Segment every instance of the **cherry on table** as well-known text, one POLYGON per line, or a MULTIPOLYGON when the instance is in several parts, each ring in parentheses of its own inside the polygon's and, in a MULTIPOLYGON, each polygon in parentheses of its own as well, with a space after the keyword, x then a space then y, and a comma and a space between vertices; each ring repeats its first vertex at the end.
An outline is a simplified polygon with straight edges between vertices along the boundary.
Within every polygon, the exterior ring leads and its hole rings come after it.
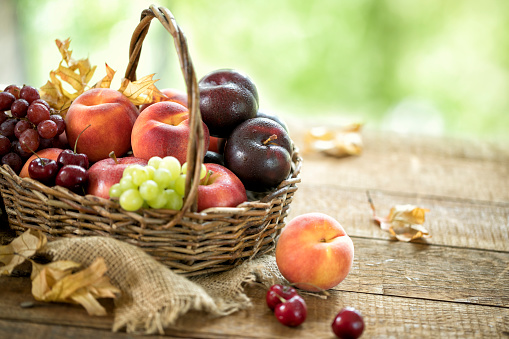
POLYGON ((288 300, 284 301, 276 306, 274 311, 276 317, 279 322, 286 326, 294 327, 298 326, 304 322, 306 318, 307 314, 307 307, 305 302, 303 298, 299 295, 295 295, 288 300))
POLYGON ((283 300, 288 300, 292 297, 298 294, 296 290, 292 287, 288 286, 284 286, 280 284, 275 284, 270 287, 266 294, 266 302, 268 307, 273 311, 277 305, 283 302, 283 300))
POLYGON ((338 338, 343 339, 355 339, 360 337, 364 329, 364 322, 361 314, 355 309, 351 307, 346 307, 339 312, 334 319, 331 326, 333 331, 338 338))

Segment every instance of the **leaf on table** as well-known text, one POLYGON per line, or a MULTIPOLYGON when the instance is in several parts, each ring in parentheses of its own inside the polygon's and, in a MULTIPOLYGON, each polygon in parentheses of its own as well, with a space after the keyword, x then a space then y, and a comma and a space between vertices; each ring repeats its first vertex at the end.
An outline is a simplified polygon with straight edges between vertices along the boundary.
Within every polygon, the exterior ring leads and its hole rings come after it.
POLYGON ((408 204, 404 205, 396 205, 390 209, 389 216, 383 217, 377 216, 374 205, 370 197, 368 197, 373 213, 373 219, 380 225, 381 229, 389 233, 398 240, 401 241, 407 242, 422 238, 427 238, 431 237, 427 228, 423 226, 425 219, 425 213, 430 211, 429 209, 423 208, 408 204))
POLYGON ((95 71, 96 67, 91 65, 88 58, 76 60, 72 58, 72 52, 69 48, 70 44, 70 38, 63 41, 57 39, 56 44, 61 54, 62 58, 57 69, 50 72, 50 78, 45 85, 40 88, 40 92, 41 98, 48 102, 51 107, 59 111, 64 118, 67 110, 74 99, 87 90, 88 83, 91 79, 95 71), (63 87, 67 84, 75 90, 72 93, 63 87))
POLYGON ((153 80, 153 76, 156 74, 152 74, 141 78, 141 79, 135 81, 131 81, 125 78, 122 81, 119 91, 123 94, 135 105, 141 105, 159 101, 167 97, 153 84, 159 80, 153 80))
POLYGON ((311 152, 318 152, 337 157, 341 157, 353 155, 360 155, 363 150, 363 144, 360 131, 363 124, 355 123, 338 128, 323 127, 313 127, 307 131, 304 137, 304 151, 311 152))
POLYGON ((111 284, 105 273, 107 269, 104 259, 99 257, 87 268, 80 271, 74 272, 81 264, 70 261, 57 261, 46 264, 35 264, 32 273, 32 293, 35 299, 40 301, 53 302, 79 303, 85 308, 90 315, 102 316, 106 315, 106 311, 102 305, 96 300, 99 298, 114 298, 121 291, 111 284))
POLYGON ((47 243, 47 238, 39 231, 29 229, 13 240, 10 244, 6 245, 0 246, 0 260, 5 266, 0 268, 2 274, 11 274, 14 269, 28 258, 32 256, 47 243))

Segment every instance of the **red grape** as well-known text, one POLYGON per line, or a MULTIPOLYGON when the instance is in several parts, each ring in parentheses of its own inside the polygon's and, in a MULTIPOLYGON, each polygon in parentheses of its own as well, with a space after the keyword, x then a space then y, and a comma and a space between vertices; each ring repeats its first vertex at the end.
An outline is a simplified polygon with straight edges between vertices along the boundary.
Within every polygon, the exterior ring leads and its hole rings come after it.
POLYGON ((9 110, 12 104, 16 99, 14 95, 8 92, 0 92, 0 110, 9 110))
POLYGON ((8 92, 15 96, 16 99, 19 99, 20 97, 20 88, 18 86, 14 85, 8 85, 4 90, 4 92, 8 92))
POLYGON ((29 121, 25 120, 19 120, 16 124, 14 128, 14 133, 15 137, 19 139, 22 133, 26 130, 30 128, 32 128, 32 124, 29 121))
POLYGON ((39 135, 37 131, 33 129, 27 129, 20 135, 19 140, 21 148, 27 152, 36 152, 39 147, 40 140, 39 135))
POLYGON ((29 104, 25 99, 16 99, 11 106, 11 112, 13 116, 20 118, 26 117, 29 104))
POLYGON ((14 172, 18 174, 20 172, 23 165, 23 162, 21 158, 18 154, 11 152, 4 155, 1 160, 2 164, 4 164, 8 165, 12 168, 14 172))
POLYGON ((20 98, 27 100, 30 103, 38 99, 40 99, 40 97, 39 93, 37 89, 31 86, 24 85, 21 89, 20 92, 20 98))
POLYGON ((56 136, 57 134, 58 128, 57 124, 54 121, 50 120, 45 120, 41 122, 37 125, 37 129, 38 133, 41 137, 46 139, 50 139, 56 136))
POLYGON ((42 99, 36 99, 38 100, 34 100, 31 104, 39 103, 44 105, 45 106, 49 109, 51 109, 50 105, 44 100, 42 99))
POLYGON ((5 112, 1 111, 0 112, 0 124, 7 120, 9 117, 5 112))
POLYGON ((27 116, 27 117, 34 125, 38 125, 42 121, 50 119, 50 110, 45 106, 39 103, 34 103, 36 104, 31 104, 28 109, 27 116))
POLYGON ((19 155, 22 159, 25 158, 25 159, 30 157, 33 153, 29 151, 27 151, 22 148, 20 143, 19 140, 13 140, 12 143, 12 151, 19 155))
POLYGON ((11 141, 6 137, 2 135, 0 135, 0 155, 2 155, 2 156, 6 154, 10 151, 11 147, 11 141))
POLYGON ((54 121, 57 125, 58 129, 57 131, 57 135, 59 135, 63 133, 65 129, 66 126, 65 121, 60 115, 56 114, 52 114, 50 117, 50 120, 54 121))
POLYGON ((9 138, 13 138, 15 136, 14 133, 14 128, 18 121, 17 119, 7 119, 1 124, 0 125, 0 134, 9 138))

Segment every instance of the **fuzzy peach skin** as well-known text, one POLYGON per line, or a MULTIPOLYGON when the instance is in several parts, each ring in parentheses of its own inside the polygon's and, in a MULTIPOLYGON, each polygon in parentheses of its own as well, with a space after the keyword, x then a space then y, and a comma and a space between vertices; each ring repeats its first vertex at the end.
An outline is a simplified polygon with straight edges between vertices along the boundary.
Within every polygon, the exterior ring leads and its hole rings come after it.
MULTIPOLYGON (((187 93, 184 91, 178 89, 170 88, 165 88, 167 89, 162 89, 161 92, 168 97, 161 101, 171 101, 176 102, 186 107, 188 107, 188 100, 187 93)), ((156 102, 152 102, 152 103, 142 105, 140 108, 140 112, 141 112, 146 108, 151 105, 155 103, 156 102)))
POLYGON ((137 108, 122 94, 116 90, 107 88, 97 88, 86 91, 76 98, 69 108, 65 118, 66 126, 66 133, 69 144, 73 149, 76 140, 81 132, 84 131, 79 138, 77 149, 77 153, 85 153, 88 157, 90 162, 95 162, 109 157, 109 152, 114 151, 117 156, 120 157, 127 153, 131 147, 131 131, 139 113, 137 108))
MULTIPOLYGON (((131 138, 131 143, 134 156, 148 160, 154 156, 158 156, 162 158, 166 156, 174 156, 183 164, 186 160, 187 155, 188 141, 190 135, 189 120, 189 113, 187 108, 175 102, 167 101, 163 101, 151 105, 141 112, 133 128, 131 138)), ((204 144, 205 150, 208 149, 210 137, 207 126, 202 123, 204 134, 204 144)))
POLYGON ((313 291, 327 290, 337 285, 346 278, 352 267, 354 255, 354 246, 352 241, 338 221, 327 215, 320 213, 307 213, 292 219, 284 228, 278 240, 275 253, 277 265, 282 275, 291 283, 304 290, 313 291))

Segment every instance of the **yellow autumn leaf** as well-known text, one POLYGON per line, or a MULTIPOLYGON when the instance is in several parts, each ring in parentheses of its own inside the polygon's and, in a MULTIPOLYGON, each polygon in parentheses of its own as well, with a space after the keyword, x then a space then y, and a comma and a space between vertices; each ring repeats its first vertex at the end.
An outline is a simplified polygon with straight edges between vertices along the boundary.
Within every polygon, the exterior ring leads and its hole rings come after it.
POLYGON ((154 73, 143 77, 135 81, 131 81, 127 78, 122 79, 121 86, 119 90, 124 95, 135 105, 141 105, 150 103, 154 101, 161 101, 161 98, 167 97, 153 84, 159 80, 153 80, 154 73))
POLYGON ((32 293, 35 299, 40 301, 53 302, 79 303, 85 308, 90 315, 106 315, 106 311, 96 299, 99 298, 114 298, 121 291, 111 284, 108 277, 104 275, 107 269, 106 265, 103 258, 99 257, 88 267, 78 272, 72 272, 81 265, 68 261, 57 261, 45 265, 35 264, 32 276, 32 293))
POLYGON ((47 241, 46 237, 39 231, 29 229, 13 240, 10 244, 6 245, 0 246, 0 261, 6 266, 0 267, 0 274, 11 274, 15 267, 23 263, 27 259, 34 255, 37 251, 45 245, 47 241))
POLYGON ((373 211, 373 219, 379 224, 381 229, 389 233, 393 237, 400 241, 407 242, 422 238, 427 238, 431 237, 427 228, 423 226, 425 219, 425 213, 429 212, 429 209, 423 208, 408 204, 404 205, 396 205, 392 207, 389 213, 386 217, 377 217, 375 207, 368 193, 368 199, 373 211))
POLYGON ((107 63, 105 64, 106 68, 106 76, 105 76, 92 87, 95 88, 110 88, 111 84, 111 83, 116 72, 110 67, 109 67, 107 63))
POLYGON ((360 155, 363 150, 363 145, 362 138, 360 133, 362 124, 358 123, 354 123, 346 126, 333 128, 323 126, 310 128, 304 135, 304 152, 318 152, 337 157, 341 157, 353 155, 360 155))

